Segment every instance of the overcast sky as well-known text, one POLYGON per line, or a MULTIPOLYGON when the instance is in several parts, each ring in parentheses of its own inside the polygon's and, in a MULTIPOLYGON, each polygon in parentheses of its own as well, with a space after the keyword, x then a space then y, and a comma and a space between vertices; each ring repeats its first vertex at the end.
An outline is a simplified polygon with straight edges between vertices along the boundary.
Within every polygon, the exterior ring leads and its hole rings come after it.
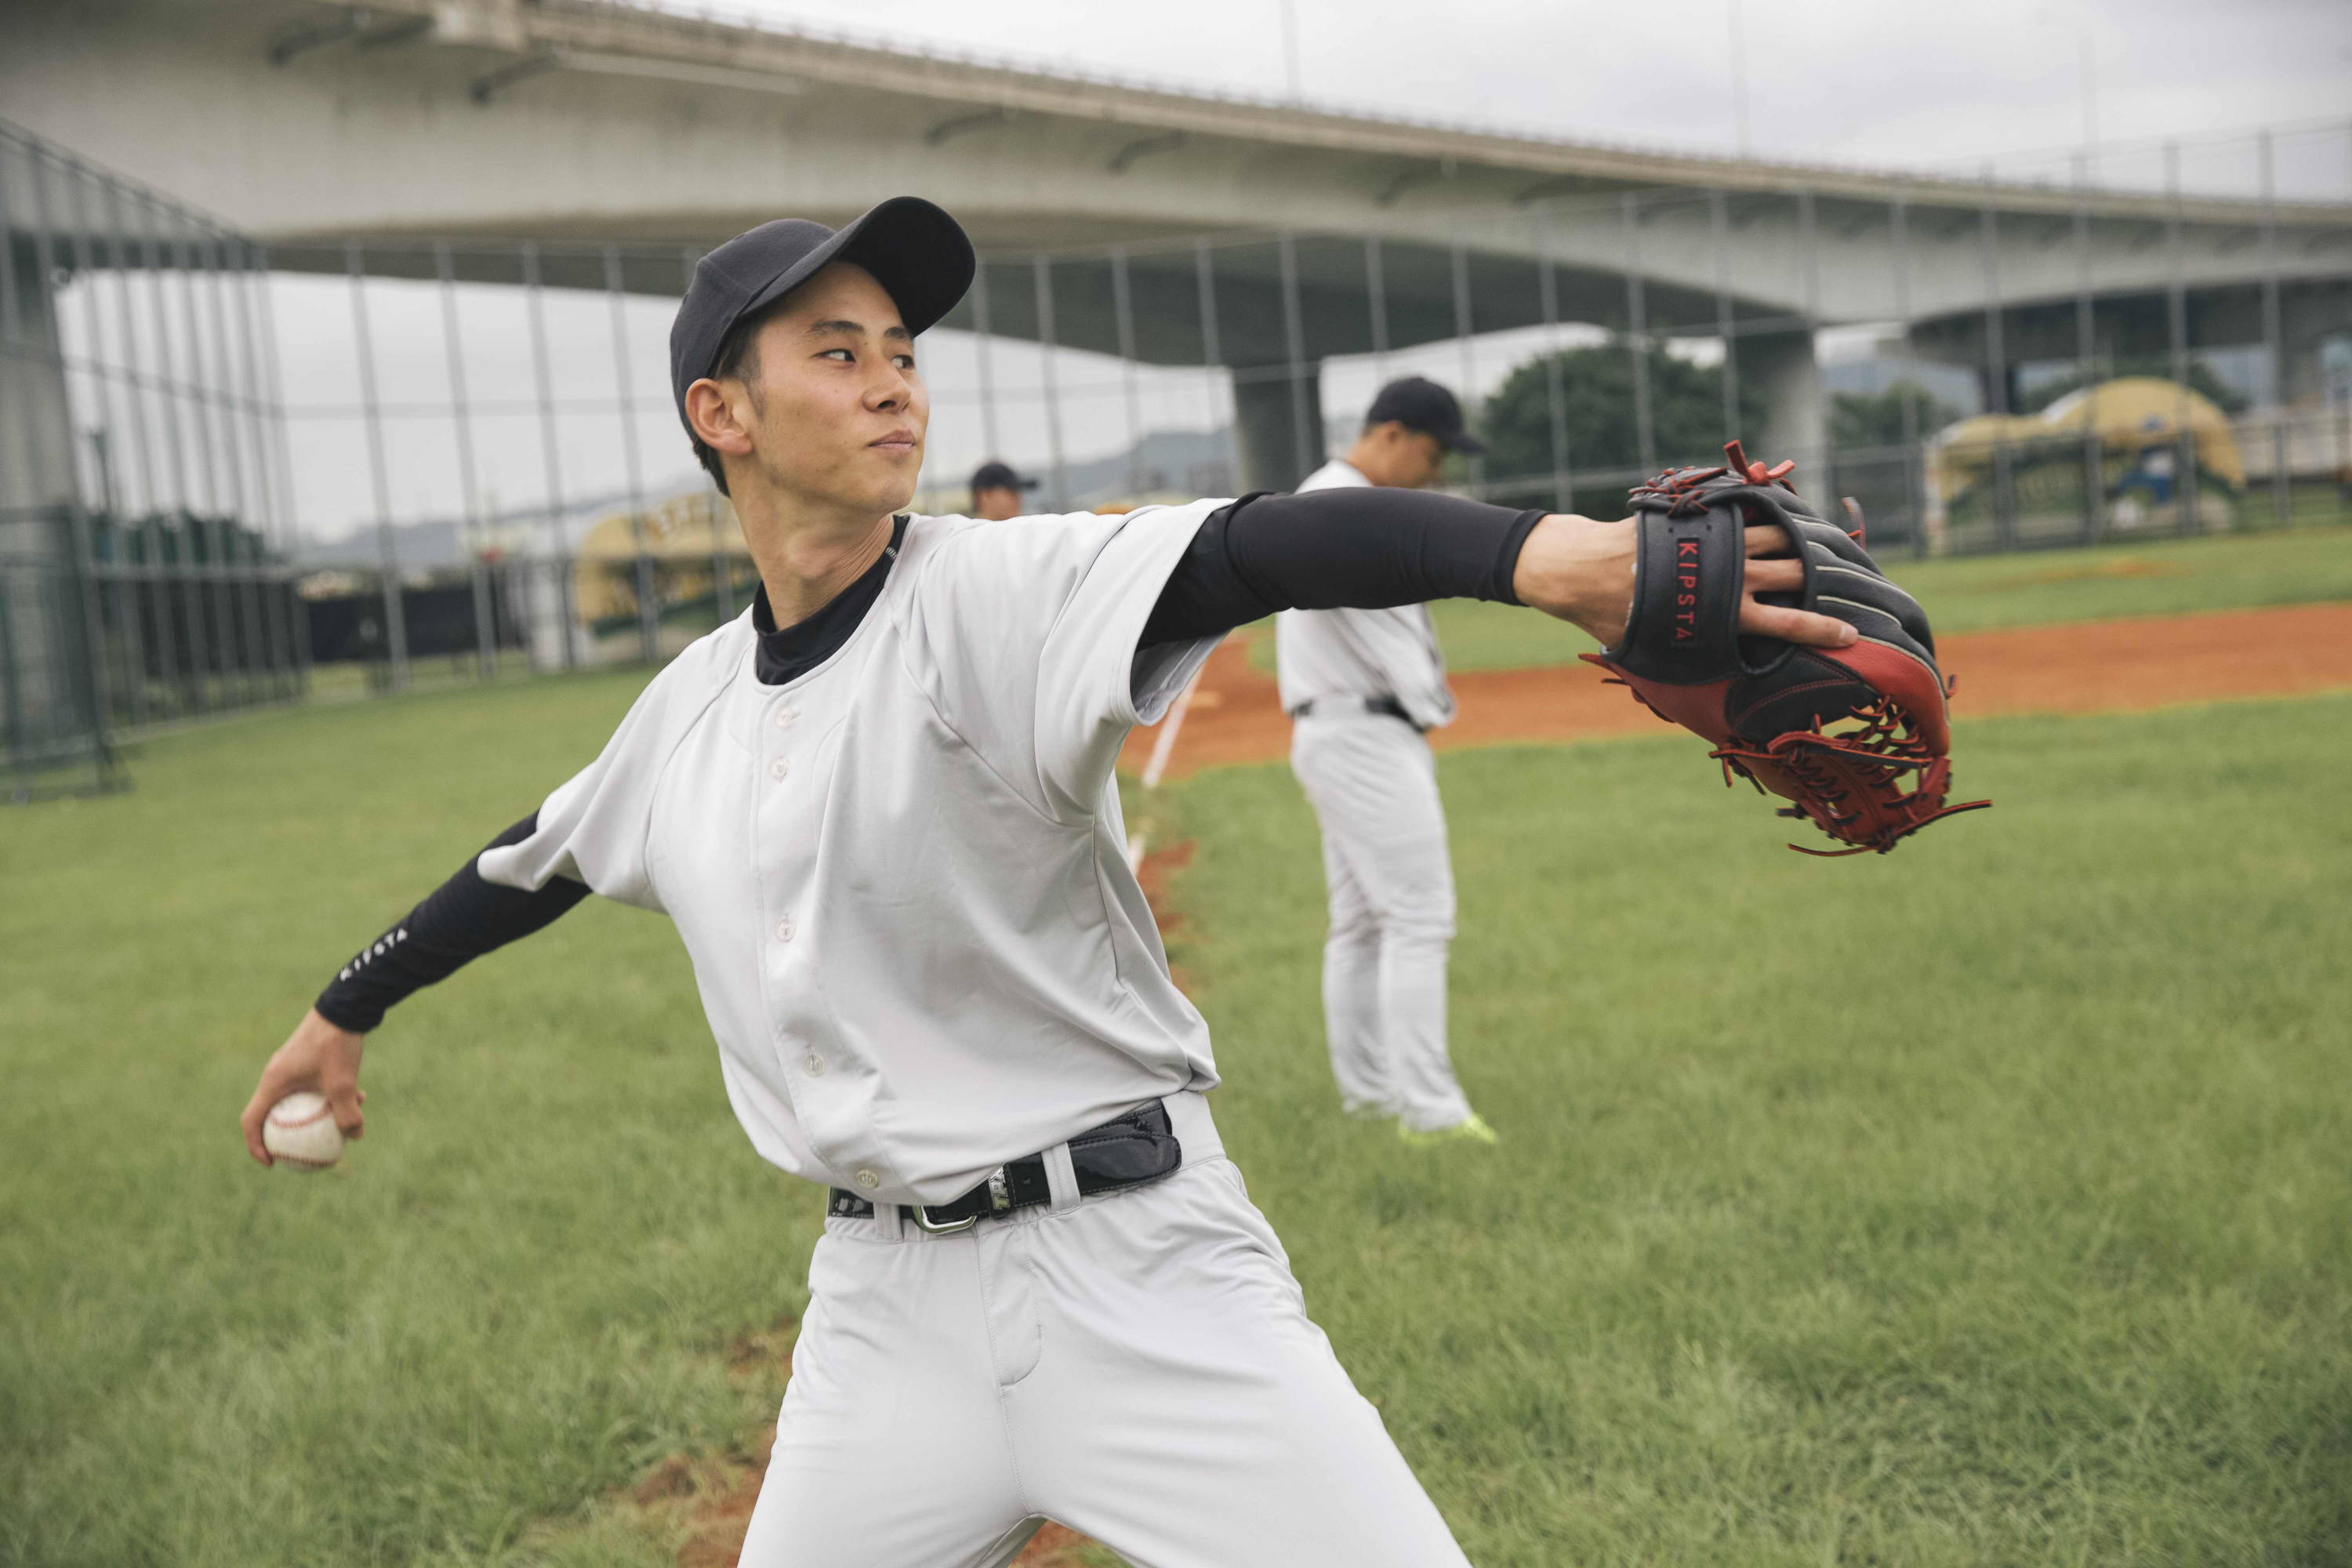
MULTIPOLYGON (((2352 4, 2338 0, 1982 0, 1963 6, 1904 0, 1643 0, 1605 4, 1564 0, 1294 0, 1303 95, 1336 105, 1499 123, 1554 134, 1731 151, 1738 139, 1730 51, 1735 4, 1744 47, 1748 145, 1759 154, 1881 163, 1960 160, 2080 143, 2086 129, 2085 51, 2092 113, 2101 140, 2152 139, 2352 115, 2352 4)), ((1195 84, 1274 93, 1287 91, 1281 5, 1275 0, 1191 0, 1167 6, 1082 0, 901 0, 884 9, 866 0, 732 0, 736 9, 911 44, 940 43, 1195 84)))

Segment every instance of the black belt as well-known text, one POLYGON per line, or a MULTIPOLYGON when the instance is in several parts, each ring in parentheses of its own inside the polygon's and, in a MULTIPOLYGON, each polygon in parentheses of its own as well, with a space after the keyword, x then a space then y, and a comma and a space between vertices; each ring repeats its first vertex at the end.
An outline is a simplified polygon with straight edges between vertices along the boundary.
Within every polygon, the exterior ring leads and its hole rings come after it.
MULTIPOLYGON (((1068 1144, 1079 1194, 1087 1195, 1143 1184, 1171 1173, 1181 1163, 1181 1150, 1164 1103, 1157 1100, 1070 1139, 1068 1144)), ((948 1204, 908 1208, 918 1227, 935 1234, 965 1230, 983 1218, 1050 1203, 1052 1194, 1042 1155, 1033 1155, 1001 1165, 980 1184, 948 1204)), ((829 1192, 828 1215, 842 1217, 870 1217, 876 1211, 874 1202, 836 1187, 829 1192)))
POLYGON ((1420 731, 1425 731, 1426 727, 1418 722, 1398 699, 1391 695, 1366 698, 1339 698, 1306 700, 1289 710, 1289 715, 1295 719, 1307 716, 1319 710, 1328 712, 1361 710, 1366 713, 1396 718, 1420 731))

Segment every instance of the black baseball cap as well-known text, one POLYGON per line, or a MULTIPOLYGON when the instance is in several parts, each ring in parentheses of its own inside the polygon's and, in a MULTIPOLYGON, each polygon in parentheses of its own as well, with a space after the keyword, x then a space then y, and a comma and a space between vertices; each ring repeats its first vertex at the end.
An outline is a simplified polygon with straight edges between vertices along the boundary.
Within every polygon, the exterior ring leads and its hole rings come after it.
POLYGON ((729 332, 743 319, 772 303, 835 260, 851 260, 868 270, 890 296, 909 332, 919 333, 931 327, 961 300, 973 279, 976 264, 973 247, 961 226, 944 210, 922 198, 901 196, 885 200, 837 231, 804 219, 775 219, 731 238, 702 258, 672 325, 670 353, 674 399, 683 423, 687 389, 711 372, 729 332))
POLYGON ((1036 489, 1040 482, 1035 477, 1024 478, 1007 464, 997 460, 990 460, 980 466, 972 474, 970 482, 970 489, 975 494, 986 489, 1000 489, 1024 490, 1036 489))
POLYGON ((1427 378, 1413 376, 1393 381, 1379 390, 1365 418, 1367 426, 1393 422, 1436 437, 1444 449, 1475 456, 1486 451, 1484 444, 1467 433, 1459 402, 1449 389, 1427 378))

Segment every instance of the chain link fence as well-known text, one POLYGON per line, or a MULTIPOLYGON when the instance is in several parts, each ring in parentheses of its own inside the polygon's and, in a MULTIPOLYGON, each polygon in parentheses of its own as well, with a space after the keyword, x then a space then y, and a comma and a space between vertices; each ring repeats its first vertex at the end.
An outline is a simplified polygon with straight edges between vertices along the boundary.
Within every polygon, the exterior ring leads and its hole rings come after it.
MULTIPOLYGON (((1505 208, 1465 211, 1420 237, 1242 233, 985 257, 971 294, 920 348, 935 409, 919 510, 963 510, 963 476, 992 458, 1034 477, 1043 508, 1102 508, 1288 485, 1350 437, 1380 384, 1415 373, 1455 387, 1490 447, 1446 482, 1488 500, 1614 516, 1629 487, 1664 465, 1708 461, 1735 436, 1759 456, 1793 457, 1808 494, 1857 496, 1882 552, 1967 552, 2352 521, 2352 128, 2336 125, 2097 158, 1961 199, 1951 185, 1888 177, 1884 189, 1601 192, 1537 181, 1505 208)), ((4 124, 0 132, 0 699, 8 784, 17 794, 111 776, 114 735, 250 707, 663 658, 749 605, 758 580, 727 507, 693 465, 663 377, 667 324, 699 248, 613 243, 323 240, 267 247, 4 124)))

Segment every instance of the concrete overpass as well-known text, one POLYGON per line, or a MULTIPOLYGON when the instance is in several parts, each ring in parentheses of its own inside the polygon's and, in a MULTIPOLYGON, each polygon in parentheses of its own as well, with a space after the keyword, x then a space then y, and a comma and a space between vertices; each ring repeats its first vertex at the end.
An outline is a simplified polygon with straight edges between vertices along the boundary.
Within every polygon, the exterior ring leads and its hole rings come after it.
MULTIPOLYGON (((2315 388, 2320 339, 2352 326, 2352 209, 2004 184, 1549 140, 1070 75, 590 0, 31 0, 0 12, 0 114, 209 211, 270 244, 273 266, 340 271, 346 237, 366 241, 373 269, 430 275, 425 240, 631 242, 626 287, 675 293, 678 256, 783 211, 837 220, 895 191, 928 195, 959 214, 991 257, 988 330, 1162 362, 1233 367, 1246 480, 1286 483, 1320 437, 1313 371, 1323 357, 1559 320, 1646 334, 1730 336, 1742 379, 1764 389, 1773 411, 1764 447, 1818 452, 1822 423, 1812 330, 1845 322, 1901 322, 1923 351, 1979 367, 1996 407, 2014 361, 2072 356, 2084 329, 2108 352, 2277 339, 2286 398, 2315 388), (1197 234, 1269 237, 1217 247, 1204 315, 1197 234), (1042 314, 1029 252, 1054 251, 1050 323, 1042 314)), ((602 265, 550 254, 547 281, 604 287, 602 265)), ((504 262, 461 251, 479 277, 513 277, 504 262)))

